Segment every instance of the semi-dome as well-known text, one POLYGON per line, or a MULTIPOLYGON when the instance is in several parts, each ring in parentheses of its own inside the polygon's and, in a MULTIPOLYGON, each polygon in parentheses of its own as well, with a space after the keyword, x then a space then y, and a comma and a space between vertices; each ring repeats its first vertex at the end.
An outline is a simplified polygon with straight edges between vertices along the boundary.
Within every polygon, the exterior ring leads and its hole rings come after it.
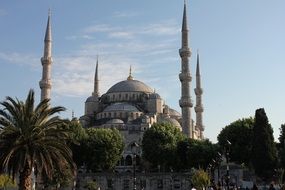
POLYGON ((104 109, 104 112, 121 111, 135 112, 139 112, 139 111, 135 106, 125 103, 115 103, 113 104, 112 104, 108 106, 104 109))
POLYGON ((172 125, 176 127, 181 130, 182 130, 180 123, 175 119, 173 118, 165 117, 161 117, 163 118, 159 118, 158 123, 167 123, 172 125))
POLYGON ((153 93, 153 92, 152 88, 151 88, 142 82, 137 80, 125 80, 120 82, 119 82, 112 86, 107 92, 107 93, 124 92, 140 92, 153 93))

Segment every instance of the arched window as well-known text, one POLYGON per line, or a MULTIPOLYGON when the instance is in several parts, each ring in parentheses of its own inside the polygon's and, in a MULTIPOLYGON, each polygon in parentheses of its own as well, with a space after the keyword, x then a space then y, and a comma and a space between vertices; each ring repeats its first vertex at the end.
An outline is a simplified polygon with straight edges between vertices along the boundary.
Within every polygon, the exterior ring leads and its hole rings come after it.
POLYGON ((127 155, 125 160, 125 164, 128 166, 132 165, 132 159, 131 155, 127 155))

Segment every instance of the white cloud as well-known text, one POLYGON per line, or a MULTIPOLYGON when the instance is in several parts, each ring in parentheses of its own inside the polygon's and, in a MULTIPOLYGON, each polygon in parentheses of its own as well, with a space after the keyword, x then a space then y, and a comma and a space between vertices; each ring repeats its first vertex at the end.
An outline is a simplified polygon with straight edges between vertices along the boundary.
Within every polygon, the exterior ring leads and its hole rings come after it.
POLYGON ((134 17, 139 15, 139 13, 137 12, 114 12, 113 15, 113 17, 117 18, 121 18, 134 17))
POLYGON ((88 34, 92 33, 101 32, 106 32, 117 31, 118 29, 118 28, 105 24, 99 24, 91 26, 85 28, 84 30, 83 28, 83 32, 88 34))
POLYGON ((98 24, 90 26, 87 27, 82 30, 82 34, 78 36, 70 36, 66 38, 69 39, 78 39, 82 38, 89 39, 95 39, 90 34, 103 33, 108 37, 110 38, 127 39, 131 39, 141 37, 145 35, 160 36, 173 36, 178 34, 180 30, 180 28, 178 24, 173 20, 168 20, 157 23, 150 23, 152 24, 138 26, 137 24, 134 26, 123 27, 110 25, 106 24, 98 24))
POLYGON ((141 33, 143 34, 160 35, 177 35, 179 33, 180 29, 180 28, 173 20, 170 20, 159 23, 156 23, 150 24, 142 28, 141 33))
MULTIPOLYGON (((95 39, 96 33, 106 33, 106 38, 97 38, 96 42, 87 40, 79 41, 80 45, 79 48, 71 50, 73 55, 59 55, 54 58, 54 63, 52 66, 52 74, 53 92, 55 92, 55 96, 64 97, 68 96, 75 97, 86 97, 90 96, 93 90, 94 73, 97 54, 99 54, 99 66, 100 92, 105 93, 111 86, 120 81, 125 80, 128 76, 130 64, 132 65, 134 78, 139 80, 144 81, 148 84, 159 84, 158 78, 163 74, 158 72, 163 72, 164 64, 168 63, 174 59, 170 57, 172 51, 178 51, 173 49, 173 42, 177 36, 172 35, 177 31, 176 24, 171 21, 165 21, 157 24, 153 23, 145 26, 134 26, 123 28, 122 27, 110 26, 106 24, 99 24, 82 29, 79 35, 71 35, 65 39, 70 40, 95 39), (147 41, 145 35, 169 35, 168 39, 162 41, 155 37, 147 41), (156 66, 161 68, 156 70, 156 66), (160 59, 156 58, 158 54, 160 59)), ((40 71, 40 57, 36 57, 32 55, 27 55, 20 53, 0 53, 0 58, 12 63, 27 64, 33 67, 37 66, 40 71)), ((166 75, 164 82, 170 79, 166 75)))
POLYGON ((131 32, 122 31, 120 32, 113 32, 109 33, 109 37, 114 38, 128 39, 132 39, 134 38, 134 34, 131 32))
POLYGON ((40 58, 36 57, 36 56, 31 54, 27 54, 15 52, 0 52, 0 59, 1 59, 7 62, 15 64, 26 65, 30 66, 34 68, 36 68, 40 66, 40 58))

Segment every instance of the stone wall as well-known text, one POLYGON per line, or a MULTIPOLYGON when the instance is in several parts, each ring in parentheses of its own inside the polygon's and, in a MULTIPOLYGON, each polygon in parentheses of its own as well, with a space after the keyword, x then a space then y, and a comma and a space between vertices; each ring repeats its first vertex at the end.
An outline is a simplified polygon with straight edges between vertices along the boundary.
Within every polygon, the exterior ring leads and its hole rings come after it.
MULTIPOLYGON (((190 180, 189 174, 179 173, 136 173, 136 189, 139 190, 186 190, 190 189, 190 183, 189 178, 190 180)), ((101 190, 129 190, 134 189, 134 178, 133 173, 79 173, 77 178, 76 189, 82 190, 86 190, 86 184, 91 181, 95 181, 99 186, 101 190)))

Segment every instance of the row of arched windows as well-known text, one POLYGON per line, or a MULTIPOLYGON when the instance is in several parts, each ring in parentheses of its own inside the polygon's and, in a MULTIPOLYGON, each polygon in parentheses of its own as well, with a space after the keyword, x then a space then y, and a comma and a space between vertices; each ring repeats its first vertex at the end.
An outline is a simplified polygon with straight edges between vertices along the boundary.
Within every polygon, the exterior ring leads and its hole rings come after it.
POLYGON ((110 118, 125 118, 130 117, 134 119, 135 119, 141 116, 142 114, 142 112, 131 112, 120 111, 116 112, 104 112, 98 113, 96 117, 97 119, 110 118))
POLYGON ((108 94, 107 99, 108 97, 108 101, 114 102, 121 101, 138 101, 142 99, 143 95, 144 94, 137 92, 139 93, 133 93, 127 92, 125 93, 112 93, 108 94))

